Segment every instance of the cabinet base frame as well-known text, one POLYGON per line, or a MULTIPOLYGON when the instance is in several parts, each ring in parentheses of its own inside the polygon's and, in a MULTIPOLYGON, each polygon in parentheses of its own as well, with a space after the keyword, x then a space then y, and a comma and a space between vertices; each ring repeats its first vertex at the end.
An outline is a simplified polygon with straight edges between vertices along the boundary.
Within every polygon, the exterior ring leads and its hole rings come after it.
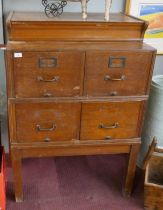
POLYGON ((121 141, 123 142, 112 143, 114 142, 109 142, 106 144, 99 145, 97 144, 81 144, 79 143, 75 145, 65 145, 55 146, 51 145, 36 147, 34 144, 33 147, 26 145, 15 144, 11 144, 11 156, 14 178, 15 196, 16 202, 20 202, 23 201, 23 197, 22 176, 22 171, 21 169, 22 163, 21 163, 23 158, 39 157, 68 156, 90 155, 94 155, 115 154, 129 154, 128 159, 128 163, 124 185, 122 188, 123 196, 130 196, 132 190, 135 173, 136 167, 136 162, 140 146, 140 139, 135 139, 127 142, 121 141), (66 146, 66 151, 65 149, 66 146))

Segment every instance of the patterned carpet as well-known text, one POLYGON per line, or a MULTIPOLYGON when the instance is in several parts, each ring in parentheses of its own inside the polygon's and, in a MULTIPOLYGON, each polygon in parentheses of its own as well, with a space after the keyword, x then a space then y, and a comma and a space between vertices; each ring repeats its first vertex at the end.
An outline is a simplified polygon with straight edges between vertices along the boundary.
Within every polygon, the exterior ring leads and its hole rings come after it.
POLYGON ((124 180, 126 167, 126 155, 106 155, 104 156, 94 156, 72 157, 43 158, 33 159, 27 159, 23 160, 23 182, 24 202, 20 203, 15 203, 14 198, 12 172, 12 168, 7 168, 7 210, 143 210, 143 178, 141 173, 139 171, 136 175, 134 191, 131 198, 124 198, 121 193, 122 189, 122 184, 124 180))

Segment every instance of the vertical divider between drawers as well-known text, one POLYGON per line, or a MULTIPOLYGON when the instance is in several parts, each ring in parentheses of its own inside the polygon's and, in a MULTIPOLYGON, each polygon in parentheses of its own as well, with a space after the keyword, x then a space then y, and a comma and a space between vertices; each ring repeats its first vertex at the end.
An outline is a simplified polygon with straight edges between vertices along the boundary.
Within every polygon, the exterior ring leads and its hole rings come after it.
MULTIPOLYGON (((84 92, 85 82, 86 68, 86 62, 87 64, 86 59, 86 52, 85 50, 84 62, 83 77, 83 81, 82 88, 83 86, 82 95, 83 97, 84 92)), ((82 117, 82 113, 83 109, 82 111, 83 103, 81 100, 80 105, 81 109, 80 110, 80 117, 79 132, 79 141, 81 136, 81 131, 82 117)))

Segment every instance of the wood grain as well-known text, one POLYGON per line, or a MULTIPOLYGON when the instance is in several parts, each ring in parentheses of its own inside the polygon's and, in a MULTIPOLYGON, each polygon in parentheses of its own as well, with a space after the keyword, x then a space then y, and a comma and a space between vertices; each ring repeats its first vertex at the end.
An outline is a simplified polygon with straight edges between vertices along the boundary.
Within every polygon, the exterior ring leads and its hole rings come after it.
POLYGON ((29 40, 33 41, 44 40, 62 40, 67 41, 74 40, 78 41, 95 40, 122 40, 137 40, 143 37, 143 33, 144 29, 146 22, 138 19, 129 17, 122 14, 110 14, 110 22, 105 22, 103 14, 93 13, 95 14, 90 14, 87 20, 83 20, 79 13, 66 13, 62 16, 58 18, 52 19, 47 18, 45 14, 37 12, 36 13, 14 12, 8 20, 8 24, 9 39, 18 41, 22 40, 26 41, 29 40), (78 31, 78 33, 75 32, 78 31))
POLYGON ((146 85, 149 79, 150 73, 150 69, 152 57, 151 53, 142 52, 116 51, 95 51, 86 53, 86 67, 84 93, 85 95, 102 96, 108 96, 115 92, 116 92, 116 95, 124 96, 133 95, 142 95, 147 94, 147 87, 146 85), (110 77, 110 80, 105 80, 105 77, 110 77), (121 80, 117 81, 115 80, 120 78, 121 80), (110 61, 113 64, 109 64, 110 61))
POLYGON ((130 102, 122 103, 111 102, 107 103, 84 103, 82 106, 81 130, 80 136, 81 140, 92 139, 107 139, 107 137, 111 139, 117 139, 134 138, 138 136, 139 136, 139 131, 138 127, 139 123, 139 111, 141 104, 141 102, 130 102), (120 125, 116 128, 99 128, 100 124, 102 124, 106 126, 107 127, 111 127, 117 123, 120 125))
POLYGON ((17 136, 16 141, 19 142, 33 142, 66 141, 64 140, 70 141, 73 139, 79 139, 80 116, 80 103, 40 103, 32 104, 26 103, 24 104, 17 104, 15 108, 16 122, 16 132, 17 136), (41 129, 49 129, 48 131, 40 131, 37 129, 37 125, 40 125, 41 129), (55 126, 53 130, 50 130, 53 126, 55 126))
POLYGON ((18 98, 29 98, 46 97, 46 93, 47 94, 52 97, 63 96, 78 96, 82 94, 83 88, 84 63, 85 53, 73 51, 61 52, 21 52, 22 57, 14 57, 15 53, 13 53, 14 69, 14 75, 15 97, 18 98), (47 62, 56 62, 56 66, 52 63, 44 63, 47 62), (41 65, 40 62, 44 62, 42 67, 41 65), (57 78, 55 82, 54 78, 57 78))
POLYGON ((157 209, 158 210, 162 210, 163 204, 163 156, 157 153, 153 153, 149 162, 147 165, 145 176, 144 193, 144 206, 146 210, 153 210, 157 209))

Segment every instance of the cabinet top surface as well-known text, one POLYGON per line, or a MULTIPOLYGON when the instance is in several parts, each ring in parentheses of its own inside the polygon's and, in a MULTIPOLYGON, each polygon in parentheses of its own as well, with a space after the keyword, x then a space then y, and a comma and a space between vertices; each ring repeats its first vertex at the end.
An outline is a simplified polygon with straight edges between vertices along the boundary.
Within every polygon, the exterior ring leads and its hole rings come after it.
POLYGON ((106 22, 104 19, 104 13, 89 13, 87 19, 85 20, 82 19, 82 13, 64 13, 59 17, 49 18, 42 12, 11 12, 7 20, 8 33, 8 37, 10 41, 73 41, 94 41, 131 40, 139 40, 143 38, 145 30, 147 25, 145 21, 120 13, 114 13, 110 15, 110 21, 106 22))
POLYGON ((109 22, 106 22, 104 19, 104 13, 88 13, 88 17, 87 20, 83 20, 82 18, 82 14, 80 13, 64 13, 60 16, 59 17, 49 18, 42 12, 13 12, 10 16, 9 20, 12 22, 31 22, 33 21, 45 23, 43 22, 52 22, 50 23, 57 22, 76 22, 87 23, 94 22, 111 23, 140 23, 144 22, 144 21, 137 18, 133 17, 120 13, 114 13, 110 14, 110 18, 109 22))

